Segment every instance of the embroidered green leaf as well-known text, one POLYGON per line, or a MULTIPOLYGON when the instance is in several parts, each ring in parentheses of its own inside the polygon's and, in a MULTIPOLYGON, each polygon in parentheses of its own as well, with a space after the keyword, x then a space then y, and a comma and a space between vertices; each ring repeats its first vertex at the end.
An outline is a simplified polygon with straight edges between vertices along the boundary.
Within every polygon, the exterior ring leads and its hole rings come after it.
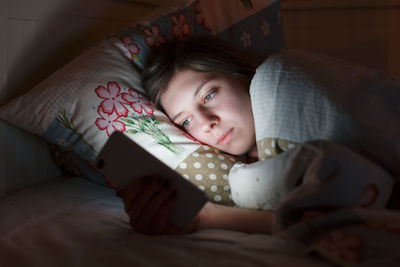
POLYGON ((170 151, 175 154, 179 154, 183 151, 183 147, 176 144, 172 143, 168 135, 156 126, 159 125, 163 122, 157 121, 154 115, 152 116, 144 116, 125 118, 120 119, 125 122, 127 127, 131 128, 126 131, 134 134, 142 132, 152 137, 155 141, 157 143, 163 146, 170 151))
POLYGON ((132 129, 125 131, 128 133, 135 134, 139 132, 139 131, 132 129))
POLYGON ((137 61, 141 62, 141 60, 137 55, 132 53, 133 61, 137 61))
POLYGON ((66 110, 62 110, 56 120, 66 128, 71 130, 73 133, 74 134, 79 137, 80 140, 85 144, 94 152, 96 152, 95 151, 92 145, 87 142, 83 137, 83 135, 79 132, 78 128, 74 125, 71 118, 70 119, 66 110))

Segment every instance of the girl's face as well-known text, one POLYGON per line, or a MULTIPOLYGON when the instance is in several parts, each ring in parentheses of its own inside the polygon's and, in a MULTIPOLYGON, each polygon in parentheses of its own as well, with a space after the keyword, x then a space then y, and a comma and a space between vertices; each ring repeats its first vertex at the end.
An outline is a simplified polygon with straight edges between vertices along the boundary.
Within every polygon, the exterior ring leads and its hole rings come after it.
POLYGON ((250 99, 248 92, 248 87, 240 80, 230 77, 212 73, 204 73, 187 70, 177 72, 165 90, 161 93, 161 103, 170 119, 184 130, 202 143, 207 144, 234 155, 241 155, 250 151, 255 146, 255 134, 254 123, 250 99))

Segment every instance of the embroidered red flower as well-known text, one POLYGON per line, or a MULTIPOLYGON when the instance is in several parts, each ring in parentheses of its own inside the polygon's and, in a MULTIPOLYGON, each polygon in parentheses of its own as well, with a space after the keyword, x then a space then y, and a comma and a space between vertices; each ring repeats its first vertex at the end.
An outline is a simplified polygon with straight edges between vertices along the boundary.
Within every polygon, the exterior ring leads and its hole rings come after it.
POLYGON ((129 59, 132 60, 133 60, 133 55, 138 55, 140 51, 137 45, 133 43, 134 41, 131 36, 127 35, 122 37, 122 42, 125 49, 127 53, 126 53, 129 59))
POLYGON ((122 94, 120 94, 121 89, 120 88, 117 82, 109 82, 106 89, 104 86, 98 86, 95 90, 97 96, 105 100, 101 102, 100 106, 104 112, 110 115, 112 115, 115 111, 117 115, 118 116, 122 117, 126 117, 128 114, 128 110, 124 105, 129 104, 122 98, 122 94))
POLYGON ((96 119, 95 125, 101 130, 106 130, 107 135, 110 136, 114 131, 118 131, 123 132, 126 130, 125 125, 123 122, 117 120, 120 118, 115 112, 111 114, 105 113, 102 109, 100 105, 98 108, 98 113, 101 117, 96 119))
POLYGON ((205 29, 210 30, 211 28, 208 24, 208 23, 205 17, 200 3, 196 3, 195 6, 196 11, 195 20, 197 24, 202 25, 205 29))
POLYGON ((134 110, 136 112, 140 114, 144 111, 149 115, 153 115, 154 111, 152 107, 151 102, 134 89, 129 89, 129 93, 124 93, 122 96, 123 99, 130 104, 130 105, 134 110))
POLYGON ((187 35, 190 35, 190 31, 191 31, 189 24, 186 23, 186 18, 184 14, 183 13, 179 13, 177 16, 173 15, 171 15, 171 21, 173 22, 172 31, 173 34, 175 38, 181 38, 187 35))
POLYGON ((150 47, 157 47, 164 43, 166 43, 167 40, 165 36, 160 34, 160 29, 159 25, 153 25, 149 28, 145 28, 143 31, 146 36, 145 39, 146 44, 150 47))
POLYGON ((242 42, 244 48, 247 48, 248 46, 252 46, 251 35, 248 33, 244 31, 243 31, 241 36, 240 38, 242 42))

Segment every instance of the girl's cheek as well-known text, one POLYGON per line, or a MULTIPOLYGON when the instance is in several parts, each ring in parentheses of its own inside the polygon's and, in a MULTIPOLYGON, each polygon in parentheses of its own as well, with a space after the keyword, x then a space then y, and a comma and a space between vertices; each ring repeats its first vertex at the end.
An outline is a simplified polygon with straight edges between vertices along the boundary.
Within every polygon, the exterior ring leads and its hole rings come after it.
POLYGON ((189 134, 198 141, 202 143, 202 144, 206 144, 208 143, 204 141, 206 141, 204 135, 198 130, 192 130, 189 134))

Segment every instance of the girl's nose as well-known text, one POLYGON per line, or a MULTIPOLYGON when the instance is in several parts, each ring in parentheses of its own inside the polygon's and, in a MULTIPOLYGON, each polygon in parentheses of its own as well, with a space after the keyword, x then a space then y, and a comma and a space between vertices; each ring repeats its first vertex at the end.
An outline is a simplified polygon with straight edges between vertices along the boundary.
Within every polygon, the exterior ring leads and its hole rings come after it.
POLYGON ((215 128, 219 123, 219 119, 216 115, 204 112, 203 111, 199 117, 201 127, 203 131, 209 131, 215 128))

